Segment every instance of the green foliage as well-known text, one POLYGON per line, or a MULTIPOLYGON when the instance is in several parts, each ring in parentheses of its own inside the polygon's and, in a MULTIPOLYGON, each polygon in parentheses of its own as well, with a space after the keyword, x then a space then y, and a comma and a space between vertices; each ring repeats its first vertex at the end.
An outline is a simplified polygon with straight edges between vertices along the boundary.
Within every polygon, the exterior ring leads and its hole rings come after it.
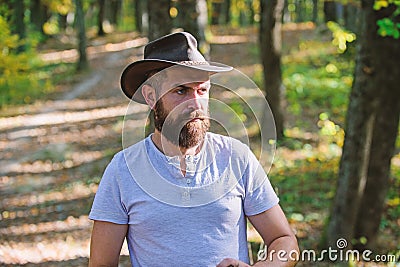
POLYGON ((52 84, 67 76, 65 74, 71 72, 72 67, 65 64, 44 65, 37 56, 35 49, 37 44, 38 38, 31 38, 24 40, 19 40, 18 36, 12 34, 9 25, 3 16, 0 15, 0 109, 9 105, 24 104, 28 104, 36 99, 46 97, 48 93, 52 92, 55 88, 52 84), (26 44, 27 50, 21 53, 17 53, 17 47, 23 43, 26 44))
MULTIPOLYGON (((283 65, 283 81, 287 90, 286 95, 289 106, 289 110, 294 116, 299 116, 308 111, 312 110, 321 113, 327 111, 336 117, 340 120, 344 118, 348 100, 348 94, 351 88, 353 77, 352 72, 354 68, 354 62, 332 55, 321 55, 302 59, 302 61, 283 65)), ((286 61, 290 62, 290 57, 286 61)))
POLYGON ((66 15, 69 11, 70 12, 74 10, 74 4, 72 0, 42 0, 42 4, 46 6, 52 11, 62 15, 66 15))
POLYGON ((23 41, 18 39, 18 36, 11 34, 10 28, 3 16, 0 16, 0 74, 1 72, 0 81, 0 91, 1 95, 0 100, 0 107, 10 103, 28 103, 32 96, 32 92, 36 90, 41 86, 37 78, 31 73, 36 63, 34 53, 30 51, 22 53, 17 53, 17 47, 21 45, 23 41))
MULTIPOLYGON (((42 0, 40 4, 46 7, 47 9, 50 13, 50 15, 46 22, 44 23, 43 27, 43 31, 45 34, 50 36, 53 35, 60 33, 59 16, 59 15, 63 15, 64 16, 71 12, 74 12, 74 5, 73 0, 42 0)), ((28 13, 32 12, 29 10, 27 10, 28 13)))
POLYGON ((136 23, 135 21, 137 18, 131 14, 134 9, 133 1, 123 0, 122 5, 124 7, 121 11, 121 15, 119 19, 118 30, 123 31, 132 31, 133 29, 138 30, 136 29, 135 28, 136 23))
POLYGON ((386 8, 388 8, 393 5, 395 6, 395 9, 393 13, 388 17, 383 18, 377 21, 378 29, 378 34, 384 37, 389 36, 387 37, 392 37, 395 39, 399 39, 400 37, 400 25, 399 21, 400 11, 400 1, 398 0, 375 0, 374 6, 374 10, 380 10, 386 8))
POLYGON ((319 133, 320 139, 324 139, 325 143, 326 141, 332 148, 332 144, 336 144, 340 149, 343 145, 344 139, 344 131, 341 127, 330 120, 327 113, 324 112, 319 115, 319 120, 317 124, 319 128, 319 133))
POLYGON ((243 107, 241 103, 235 101, 228 104, 230 108, 234 111, 235 114, 237 114, 242 122, 245 122, 247 120, 247 116, 246 115, 243 107))
MULTIPOLYGON (((396 236, 400 236, 400 230, 396 224, 396 219, 400 217, 400 198, 399 194, 400 186, 400 164, 395 162, 400 162, 400 154, 397 154, 393 159, 393 163, 391 166, 391 176, 389 188, 387 196, 386 204, 387 212, 385 213, 380 226, 381 229, 390 228, 395 230, 396 236)), ((400 247, 397 248, 400 249, 400 247)))
POLYGON ((332 21, 327 22, 327 26, 332 32, 333 37, 332 44, 337 47, 338 51, 338 53, 343 53, 346 51, 347 47, 347 43, 351 43, 352 42, 356 39, 356 35, 355 34, 345 30, 338 24, 332 21))
POLYGON ((310 220, 317 212, 320 216, 329 209, 331 199, 333 199, 336 180, 338 158, 331 159, 333 160, 326 161, 322 164, 318 161, 312 161, 314 162, 299 160, 288 165, 289 161, 282 164, 275 162, 279 165, 272 169, 270 177, 271 183, 277 186, 276 190, 283 206, 291 219, 298 220, 310 220))
POLYGON ((396 23, 389 18, 385 18, 378 21, 377 20, 377 24, 379 27, 378 32, 381 36, 385 37, 386 36, 391 36, 396 39, 399 39, 400 37, 400 23, 396 23))

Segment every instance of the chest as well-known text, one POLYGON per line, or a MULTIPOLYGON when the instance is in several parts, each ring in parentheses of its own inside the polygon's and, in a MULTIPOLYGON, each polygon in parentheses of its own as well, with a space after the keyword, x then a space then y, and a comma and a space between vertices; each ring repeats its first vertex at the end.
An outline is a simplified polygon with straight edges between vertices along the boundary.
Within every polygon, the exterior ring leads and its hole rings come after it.
POLYGON ((234 231, 241 223, 244 219, 242 196, 238 190, 233 190, 217 200, 210 203, 195 207, 186 207, 174 206, 160 202, 160 201, 148 195, 144 192, 138 193, 133 197, 124 200, 129 218, 129 224, 134 230, 142 234, 163 233, 167 235, 173 233, 182 232, 182 234, 186 234, 190 233, 195 234, 202 229, 207 229, 204 231, 216 231, 217 234, 230 231, 234 231))

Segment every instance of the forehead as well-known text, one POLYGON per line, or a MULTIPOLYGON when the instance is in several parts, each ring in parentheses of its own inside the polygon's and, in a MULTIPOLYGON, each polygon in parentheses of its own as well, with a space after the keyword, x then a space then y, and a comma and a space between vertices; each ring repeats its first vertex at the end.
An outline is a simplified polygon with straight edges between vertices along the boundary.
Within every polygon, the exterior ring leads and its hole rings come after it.
POLYGON ((163 70, 165 78, 163 82, 163 87, 164 89, 168 88, 171 89, 180 85, 188 84, 193 83, 209 83, 210 76, 208 72, 180 66, 174 66, 163 70))

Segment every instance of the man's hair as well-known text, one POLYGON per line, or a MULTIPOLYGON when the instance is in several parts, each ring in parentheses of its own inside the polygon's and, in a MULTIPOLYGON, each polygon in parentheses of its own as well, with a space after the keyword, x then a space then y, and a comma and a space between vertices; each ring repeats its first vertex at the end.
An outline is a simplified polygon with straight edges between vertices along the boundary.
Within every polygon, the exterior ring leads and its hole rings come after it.
POLYGON ((167 78, 167 74, 164 70, 163 72, 164 69, 159 69, 161 70, 156 70, 150 71, 147 75, 147 79, 144 84, 148 85, 154 88, 155 89, 159 91, 161 91, 163 82, 167 78))

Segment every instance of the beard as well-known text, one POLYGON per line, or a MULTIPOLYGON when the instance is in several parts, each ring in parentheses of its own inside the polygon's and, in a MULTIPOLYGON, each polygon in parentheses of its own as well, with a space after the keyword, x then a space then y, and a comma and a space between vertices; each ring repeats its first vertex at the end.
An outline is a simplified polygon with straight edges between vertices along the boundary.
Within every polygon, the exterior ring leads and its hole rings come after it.
POLYGON ((161 99, 156 103, 154 110, 154 118, 155 128, 170 142, 178 146, 186 149, 200 144, 204 139, 206 134, 210 127, 209 112, 208 110, 206 115, 200 111, 196 111, 179 114, 177 117, 172 119, 172 115, 168 117, 169 113, 165 109, 161 99), (200 120, 190 121, 195 118, 200 118, 200 120))

